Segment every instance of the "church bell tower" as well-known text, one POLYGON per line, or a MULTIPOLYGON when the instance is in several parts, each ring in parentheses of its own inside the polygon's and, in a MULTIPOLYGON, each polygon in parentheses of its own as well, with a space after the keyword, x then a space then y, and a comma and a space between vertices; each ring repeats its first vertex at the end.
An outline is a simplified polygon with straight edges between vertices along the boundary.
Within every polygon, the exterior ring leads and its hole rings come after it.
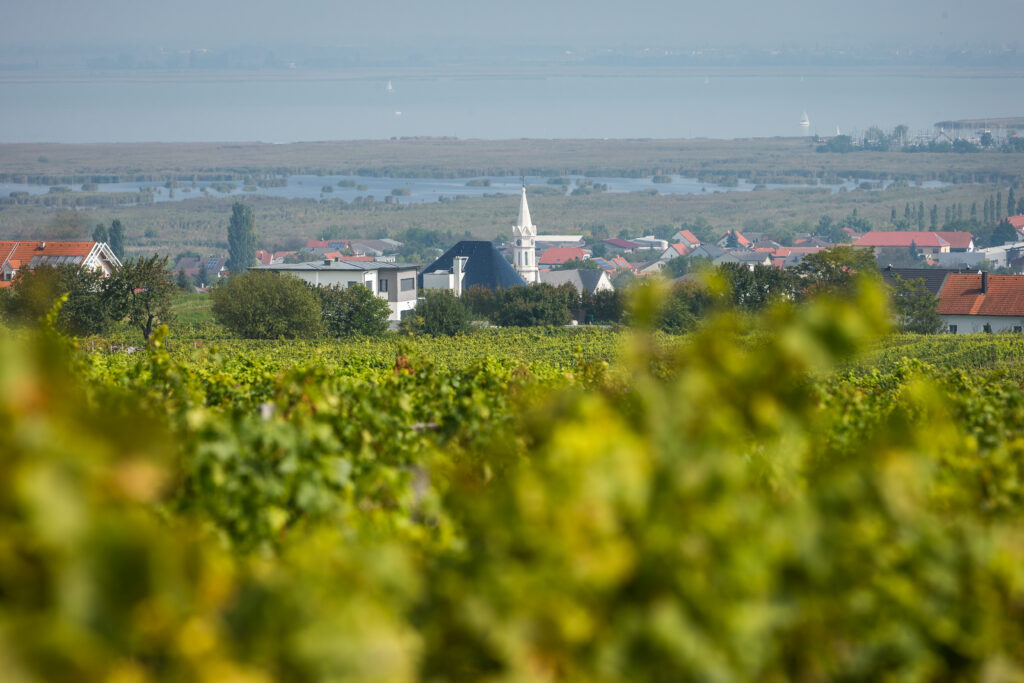
POLYGON ((536 259, 535 239, 537 234, 537 229, 532 223, 526 196, 526 188, 524 184, 522 191, 518 220, 513 227, 513 267, 528 284, 538 282, 539 276, 536 259))

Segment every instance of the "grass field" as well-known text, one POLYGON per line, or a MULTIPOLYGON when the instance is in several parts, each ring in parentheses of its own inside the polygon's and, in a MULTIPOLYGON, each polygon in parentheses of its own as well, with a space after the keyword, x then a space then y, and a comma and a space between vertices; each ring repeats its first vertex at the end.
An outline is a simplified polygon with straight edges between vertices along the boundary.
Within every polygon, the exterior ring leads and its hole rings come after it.
POLYGON ((992 152, 969 154, 909 154, 897 152, 816 153, 810 138, 630 140, 462 140, 450 138, 414 138, 394 140, 315 142, 285 144, 239 143, 0 144, 0 181, 14 182, 37 181, 46 184, 82 182, 94 177, 132 179, 237 179, 259 173, 294 174, 349 174, 404 177, 469 177, 483 175, 535 175, 586 174, 617 176, 635 176, 671 173, 693 176, 703 172, 723 172, 750 176, 764 174, 823 178, 830 176, 870 178, 946 179, 952 181, 1014 181, 1024 172, 1019 156, 992 152))
MULTIPOLYGON (((988 196, 1017 184, 1024 176, 1023 155, 999 153, 951 154, 868 153, 817 154, 807 139, 775 138, 750 140, 530 140, 498 141, 439 139, 302 143, 285 145, 245 144, 0 144, 0 179, 60 183, 137 178, 236 178, 261 174, 338 173, 390 176, 452 176, 540 174, 648 175, 658 173, 732 175, 778 180, 903 178, 909 183, 883 192, 858 190, 831 195, 826 189, 800 188, 746 192, 718 192, 709 180, 707 192, 699 195, 596 194, 585 196, 531 196, 531 210, 542 233, 586 233, 602 227, 613 236, 624 230, 631 235, 650 234, 655 227, 706 219, 718 235, 732 228, 770 230, 771 226, 807 230, 824 214, 839 220, 855 211, 879 226, 886 224, 893 209, 901 216, 906 203, 945 206, 955 203, 982 205, 988 196), (915 181, 940 178, 956 183, 940 189, 920 189, 915 181)), ((505 195, 426 204, 353 206, 340 201, 250 197, 244 200, 254 208, 260 247, 292 250, 311 237, 395 237, 411 227, 447 232, 451 241, 467 236, 488 239, 509 235, 517 212, 517 197, 505 195)), ((0 238, 87 238, 95 224, 119 219, 127 226, 127 254, 226 254, 226 225, 235 198, 201 198, 134 206, 108 206, 77 210, 27 205, 0 205, 0 238)))
MULTIPOLYGON (((1001 188, 994 185, 954 185, 930 190, 912 186, 881 192, 861 190, 832 194, 823 189, 797 188, 748 192, 714 192, 714 187, 699 195, 598 194, 583 196, 531 196, 531 213, 542 234, 580 234, 603 226, 612 237, 624 229, 632 235, 650 234, 655 227, 706 219, 718 234, 734 228, 763 229, 770 226, 809 230, 823 214, 839 220, 855 210, 878 226, 885 225, 893 208, 901 217, 906 204, 944 207, 955 203, 978 204, 979 213, 986 197, 1001 188)), ((258 243, 267 249, 293 249, 319 236, 370 237, 396 236, 410 228, 423 228, 451 234, 452 241, 468 235, 485 239, 509 235, 518 210, 518 198, 511 194, 441 203, 356 207, 336 201, 252 197, 245 201, 255 209, 258 243)), ((0 239, 42 237, 87 238, 95 223, 120 219, 127 228, 127 250, 130 255, 159 253, 173 255, 189 249, 206 254, 226 254, 226 229, 234 198, 198 198, 175 202, 76 211, 20 206, 0 207, 0 239)))

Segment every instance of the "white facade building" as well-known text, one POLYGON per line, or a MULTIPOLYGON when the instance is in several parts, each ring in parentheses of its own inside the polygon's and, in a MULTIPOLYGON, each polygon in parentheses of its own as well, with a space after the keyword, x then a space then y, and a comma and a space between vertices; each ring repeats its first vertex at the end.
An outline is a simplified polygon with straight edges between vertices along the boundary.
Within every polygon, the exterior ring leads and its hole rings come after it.
POLYGON ((361 283, 377 296, 387 301, 391 312, 388 320, 399 321, 403 313, 415 309, 417 298, 417 267, 411 264, 385 263, 373 261, 347 261, 343 259, 326 260, 296 264, 277 264, 253 267, 249 270, 264 270, 291 274, 312 285, 329 287, 334 286, 345 287, 361 283))
POLYGON ((513 228, 513 267, 527 284, 539 282, 539 274, 536 255, 536 243, 537 229, 532 223, 526 196, 526 189, 524 185, 522 192, 518 219, 513 228))

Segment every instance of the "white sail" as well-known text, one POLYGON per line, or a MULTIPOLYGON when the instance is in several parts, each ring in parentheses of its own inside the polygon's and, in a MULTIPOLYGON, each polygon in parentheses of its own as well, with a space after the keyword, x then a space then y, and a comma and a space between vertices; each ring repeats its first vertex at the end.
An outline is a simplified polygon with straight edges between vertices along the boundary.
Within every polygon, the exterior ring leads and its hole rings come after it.
POLYGON ((386 87, 386 92, 390 93, 391 92, 393 91, 392 84, 390 80, 388 80, 386 87))
POLYGON ((802 115, 799 124, 804 127, 808 127, 810 124, 807 112, 805 110, 802 115))

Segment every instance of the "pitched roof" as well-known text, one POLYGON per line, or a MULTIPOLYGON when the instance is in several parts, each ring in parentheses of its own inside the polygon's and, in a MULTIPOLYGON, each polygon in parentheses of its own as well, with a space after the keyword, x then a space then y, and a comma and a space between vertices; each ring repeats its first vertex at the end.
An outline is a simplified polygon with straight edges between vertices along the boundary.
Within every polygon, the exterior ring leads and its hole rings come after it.
POLYGON ((541 282, 557 286, 569 282, 581 293, 593 294, 602 278, 607 278, 607 274, 603 270, 589 269, 575 270, 561 270, 541 271, 540 276, 541 282))
POLYGON ((664 253, 668 253, 674 251, 680 256, 685 256, 689 254, 691 250, 686 244, 680 243, 671 243, 667 248, 664 253))
POLYGON ((912 231, 872 231, 865 234, 855 242, 853 246, 876 247, 909 247, 913 244, 917 247, 939 247, 948 246, 948 242, 935 232, 912 231))
POLYGON ((951 249, 969 249, 973 241, 973 234, 961 231, 937 231, 935 234, 939 236, 944 240, 949 243, 951 249))
POLYGON ((467 241, 459 242, 423 270, 418 278, 418 285, 422 288, 422 274, 437 271, 450 271, 453 267, 453 258, 461 256, 468 258, 464 268, 463 287, 482 286, 493 290, 526 284, 522 277, 514 270, 512 266, 500 253, 491 241, 467 241))
POLYGON ((1024 214, 1020 215, 1012 216, 1006 218, 1006 220, 1010 222, 1011 226, 1019 231, 1024 229, 1024 214))
POLYGON ((65 263, 73 263, 79 266, 96 247, 97 243, 90 241, 12 241, 0 241, 0 257, 3 263, 9 263, 16 267, 27 266, 31 267, 39 264, 58 265, 65 263))
POLYGON ((616 266, 620 270, 624 270, 633 271, 634 269, 633 265, 627 260, 621 256, 617 256, 610 259, 611 263, 616 266))
POLYGON ((946 269, 924 268, 903 268, 889 266, 880 270, 884 281, 891 286, 896 286, 896 275, 905 280, 911 280, 918 279, 923 280, 926 288, 932 295, 938 296, 949 274, 956 272, 946 269))
POLYGON ((576 247, 553 247, 544 252, 538 262, 541 265, 559 265, 573 259, 584 259, 589 255, 583 250, 576 247))
POLYGON ((1024 316, 1024 275, 987 275, 987 293, 981 293, 983 273, 950 273, 941 291, 938 312, 947 315, 1024 316))
POLYGON ((695 246, 700 244, 700 240, 689 230, 678 230, 674 237, 679 237, 690 245, 695 246))
POLYGON ((603 243, 607 244, 611 246, 623 249, 635 249, 641 246, 640 244, 631 241, 618 238, 603 239, 603 243))

